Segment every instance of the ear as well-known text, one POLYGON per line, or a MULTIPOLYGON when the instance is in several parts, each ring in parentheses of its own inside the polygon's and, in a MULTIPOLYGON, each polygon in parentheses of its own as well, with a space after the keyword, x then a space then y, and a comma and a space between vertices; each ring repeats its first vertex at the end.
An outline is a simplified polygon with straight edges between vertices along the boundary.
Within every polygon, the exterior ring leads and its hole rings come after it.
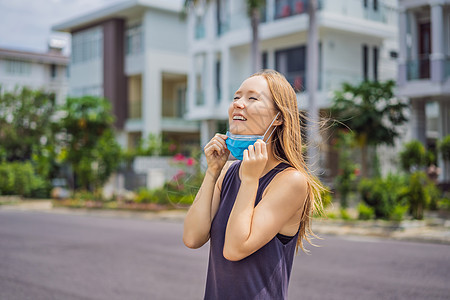
POLYGON ((273 125, 278 126, 282 124, 283 124, 283 119, 281 114, 280 113, 274 122, 273 125))

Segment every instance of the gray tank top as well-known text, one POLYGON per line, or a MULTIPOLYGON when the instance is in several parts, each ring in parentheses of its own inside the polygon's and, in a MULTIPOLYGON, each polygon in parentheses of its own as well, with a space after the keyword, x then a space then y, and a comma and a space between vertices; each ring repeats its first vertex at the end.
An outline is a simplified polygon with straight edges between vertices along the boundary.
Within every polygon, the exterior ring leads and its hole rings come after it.
MULTIPOLYGON (((223 180, 219 208, 211 224, 210 237, 210 252, 205 294, 204 299, 245 299, 287 299, 288 284, 292 267, 298 233, 287 243, 283 244, 277 235, 260 249, 242 260, 235 262, 224 259, 223 252, 225 233, 228 219, 234 204, 241 182, 239 178, 239 168, 242 161, 237 161, 230 166, 223 180)), ((255 206, 258 204, 266 187, 277 174, 290 166, 282 162, 260 179, 256 197, 255 206)))

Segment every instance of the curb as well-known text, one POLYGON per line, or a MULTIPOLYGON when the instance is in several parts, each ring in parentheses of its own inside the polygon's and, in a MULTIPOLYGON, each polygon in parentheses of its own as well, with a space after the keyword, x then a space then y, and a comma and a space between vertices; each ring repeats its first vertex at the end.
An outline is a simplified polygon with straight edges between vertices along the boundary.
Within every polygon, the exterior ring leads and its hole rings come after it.
MULTIPOLYGON (((349 221, 318 219, 313 219, 312 225, 314 233, 321 235, 321 234, 338 236, 363 236, 377 238, 385 238, 395 240, 443 244, 450 245, 450 223, 447 219, 440 222, 433 220, 405 220, 401 222, 393 222, 380 220, 362 221, 349 221)), ((150 220, 165 220, 177 222, 183 222, 187 212, 186 210, 166 210, 154 212, 152 211, 133 211, 127 210, 74 208, 58 207, 53 207, 51 200, 34 200, 8 204, 0 205, 0 211, 34 211, 57 214, 89 216, 97 217, 139 219, 150 220)))

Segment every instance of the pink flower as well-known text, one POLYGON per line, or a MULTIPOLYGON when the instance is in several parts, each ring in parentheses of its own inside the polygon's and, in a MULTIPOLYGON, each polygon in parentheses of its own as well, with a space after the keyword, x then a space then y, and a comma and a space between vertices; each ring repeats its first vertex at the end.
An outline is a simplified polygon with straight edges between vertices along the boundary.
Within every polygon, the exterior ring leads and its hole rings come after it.
POLYGON ((183 161, 185 160, 185 156, 180 153, 177 154, 173 157, 174 161, 181 162, 179 161, 183 161))
POLYGON ((174 144, 170 144, 169 147, 169 151, 172 152, 176 150, 177 146, 174 144))
POLYGON ((195 164, 195 160, 192 158, 188 158, 186 162, 186 165, 189 166, 193 166, 195 164))
POLYGON ((176 174, 173 176, 172 180, 174 181, 178 181, 181 177, 185 175, 185 172, 182 170, 178 170, 176 174))

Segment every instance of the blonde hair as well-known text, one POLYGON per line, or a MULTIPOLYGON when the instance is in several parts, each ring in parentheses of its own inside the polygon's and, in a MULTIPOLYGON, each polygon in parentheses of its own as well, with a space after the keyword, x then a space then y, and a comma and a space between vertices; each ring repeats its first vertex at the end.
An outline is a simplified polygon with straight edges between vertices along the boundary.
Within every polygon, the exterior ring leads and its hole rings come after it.
POLYGON ((296 93, 290 84, 283 75, 273 70, 264 70, 254 74, 250 77, 260 76, 264 77, 268 84, 276 109, 280 112, 283 122, 280 126, 277 126, 273 135, 273 143, 272 150, 275 157, 281 161, 287 163, 299 171, 303 173, 307 181, 308 190, 303 212, 300 221, 300 227, 299 236, 297 242, 297 252, 299 247, 305 252, 309 252, 303 246, 303 238, 312 246, 311 236, 318 237, 313 233, 311 224, 314 211, 323 212, 323 208, 321 192, 327 189, 322 184, 317 177, 312 174, 305 161, 302 152, 303 148, 302 141, 300 119, 300 114, 298 109, 296 93))

